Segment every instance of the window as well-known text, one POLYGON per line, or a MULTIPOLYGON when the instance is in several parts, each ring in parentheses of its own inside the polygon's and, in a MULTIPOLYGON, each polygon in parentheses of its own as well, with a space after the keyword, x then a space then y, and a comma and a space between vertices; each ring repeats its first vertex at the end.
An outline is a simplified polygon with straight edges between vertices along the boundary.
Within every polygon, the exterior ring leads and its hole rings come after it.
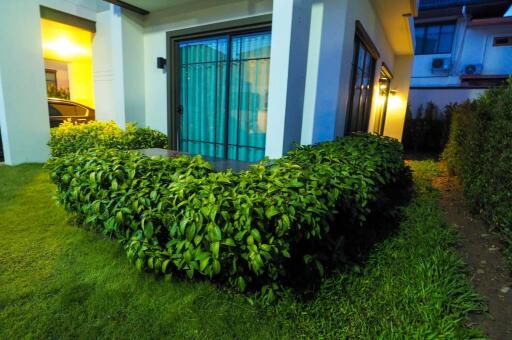
POLYGON ((415 26, 416 40, 416 47, 415 54, 438 54, 451 53, 455 28, 455 23, 445 23, 443 24, 420 24, 415 26))
POLYGON ((57 89, 57 71, 55 70, 49 69, 45 69, 45 73, 47 89, 52 87, 55 89, 57 89))
POLYGON ((359 22, 357 22, 356 35, 354 49, 355 49, 352 67, 352 73, 351 88, 350 92, 346 128, 346 133, 361 131, 367 132, 370 117, 373 88, 373 82, 375 70, 375 62, 379 57, 378 52, 359 22))

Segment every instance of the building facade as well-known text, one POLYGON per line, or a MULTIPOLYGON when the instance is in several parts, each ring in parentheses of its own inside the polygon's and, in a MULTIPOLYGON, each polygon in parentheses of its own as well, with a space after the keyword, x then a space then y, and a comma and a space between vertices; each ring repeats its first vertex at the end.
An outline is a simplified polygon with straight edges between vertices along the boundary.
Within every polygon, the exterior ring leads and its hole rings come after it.
POLYGON ((503 83, 512 73, 512 18, 510 8, 512 1, 506 0, 420 0, 419 15, 415 19, 415 28, 416 46, 409 101, 413 115, 417 112, 420 105, 424 106, 430 101, 442 109, 445 105, 478 97, 487 88, 503 83))
POLYGON ((95 109, 97 120, 112 120, 123 126, 129 121, 167 133, 172 148, 195 154, 246 161, 256 161, 265 156, 279 158, 296 143, 309 144, 325 141, 356 131, 375 132, 401 139, 409 88, 414 49, 412 19, 417 13, 416 0, 194 0, 170 1, 144 0, 111 1, 89 0, 0 0, 0 126, 6 163, 43 162, 48 158, 49 123, 46 88, 56 87, 95 109), (59 37, 52 33, 61 23, 67 37, 59 37), (85 37, 86 42, 74 42, 77 36, 85 37), (88 84, 91 93, 79 87, 88 84))

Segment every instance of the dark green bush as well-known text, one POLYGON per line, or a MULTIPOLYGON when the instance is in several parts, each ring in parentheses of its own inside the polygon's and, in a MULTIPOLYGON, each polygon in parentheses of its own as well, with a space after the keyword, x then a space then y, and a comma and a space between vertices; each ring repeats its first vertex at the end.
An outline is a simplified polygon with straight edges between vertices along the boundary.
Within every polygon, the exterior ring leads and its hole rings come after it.
POLYGON ((166 135, 158 131, 147 128, 137 128, 134 124, 126 123, 126 129, 122 130, 116 123, 112 122, 92 121, 85 124, 74 124, 70 121, 66 121, 58 127, 51 129, 51 135, 49 143, 52 157, 59 157, 69 153, 90 149, 96 147, 101 147, 125 150, 157 147, 162 148, 166 147, 167 143, 167 139, 166 135))
POLYGON ((396 202, 386 202, 387 193, 407 185, 407 169, 403 163, 401 145, 398 141, 373 135, 358 135, 316 145, 301 147, 271 164, 263 161, 238 174, 231 172, 214 172, 209 164, 199 157, 149 158, 134 152, 101 148, 66 155, 51 160, 48 164, 52 180, 58 185, 58 200, 84 224, 122 241, 129 258, 139 269, 165 273, 185 273, 188 277, 205 276, 231 285, 243 291, 247 288, 261 289, 265 297, 271 301, 274 291, 296 274, 298 267, 304 277, 314 275, 319 278, 334 261, 343 261, 343 243, 356 229, 365 234, 368 220, 379 208, 384 215, 391 213, 396 202))
POLYGON ((440 153, 446 145, 448 138, 451 112, 456 104, 450 104, 441 109, 432 102, 427 102, 425 109, 421 104, 418 108, 414 117, 408 105, 404 125, 402 142, 404 146, 405 151, 418 152, 440 153))
POLYGON ((466 102, 458 106, 453 115, 449 142, 443 154, 450 171, 458 175, 469 203, 475 212, 480 213, 491 225, 499 227, 506 235, 510 235, 512 230, 512 79, 507 86, 487 90, 478 100, 466 102))

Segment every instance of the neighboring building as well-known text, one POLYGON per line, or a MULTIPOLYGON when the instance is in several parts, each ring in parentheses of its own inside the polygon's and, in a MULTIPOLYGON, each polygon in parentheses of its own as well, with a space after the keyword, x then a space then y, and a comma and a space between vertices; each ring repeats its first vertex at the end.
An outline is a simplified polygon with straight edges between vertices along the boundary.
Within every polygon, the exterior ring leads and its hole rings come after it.
POLYGON ((512 1, 508 0, 420 0, 419 15, 415 19, 416 46, 409 101, 414 115, 419 106, 431 101, 441 108, 450 103, 476 98, 488 87, 502 84, 512 73, 512 18, 510 8, 512 1))
POLYGON ((256 161, 265 156, 278 158, 296 143, 309 144, 324 141, 355 131, 371 131, 401 139, 414 51, 412 19, 417 13, 416 0, 183 0, 177 1, 143 0, 108 1, 92 0, 0 0, 0 127, 7 164, 45 161, 48 157, 49 130, 46 88, 57 88, 95 109, 97 119, 115 121, 122 126, 131 121, 163 131, 169 135, 171 146, 182 151, 245 161, 256 161))

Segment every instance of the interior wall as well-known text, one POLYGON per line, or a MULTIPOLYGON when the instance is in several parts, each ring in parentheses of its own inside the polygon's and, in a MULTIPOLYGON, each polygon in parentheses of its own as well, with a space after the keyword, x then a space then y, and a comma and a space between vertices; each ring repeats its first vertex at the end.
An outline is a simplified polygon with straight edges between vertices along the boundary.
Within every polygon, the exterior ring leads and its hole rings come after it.
MULTIPOLYGON (((71 100, 93 108, 95 107, 94 98, 93 82, 92 59, 92 47, 93 33, 76 27, 45 19, 41 19, 43 55, 44 59, 58 62, 67 64, 67 78, 70 95, 71 100)), ((57 75, 63 74, 66 72, 58 72, 57 75)), ((45 62, 48 65, 52 62, 45 62)))
POLYGON ((49 69, 57 71, 56 72, 57 88, 62 89, 69 90, 69 84, 68 67, 67 63, 51 60, 45 59, 44 62, 45 69, 49 69))

